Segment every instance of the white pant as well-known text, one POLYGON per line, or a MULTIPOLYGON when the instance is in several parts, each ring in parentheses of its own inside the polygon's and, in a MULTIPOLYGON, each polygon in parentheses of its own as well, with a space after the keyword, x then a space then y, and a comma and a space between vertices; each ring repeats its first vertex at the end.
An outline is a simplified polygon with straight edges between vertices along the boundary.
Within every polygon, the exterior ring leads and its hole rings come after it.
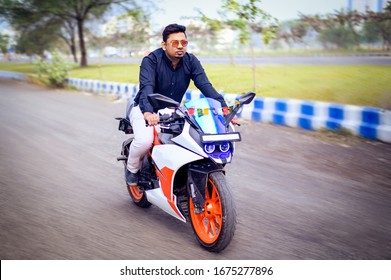
POLYGON ((153 142, 153 126, 146 126, 144 118, 139 106, 135 106, 131 111, 129 115, 129 119, 134 131, 134 139, 131 144, 127 164, 127 168, 130 172, 135 173, 140 169, 141 165, 141 161, 143 157, 148 151, 151 147, 153 142))

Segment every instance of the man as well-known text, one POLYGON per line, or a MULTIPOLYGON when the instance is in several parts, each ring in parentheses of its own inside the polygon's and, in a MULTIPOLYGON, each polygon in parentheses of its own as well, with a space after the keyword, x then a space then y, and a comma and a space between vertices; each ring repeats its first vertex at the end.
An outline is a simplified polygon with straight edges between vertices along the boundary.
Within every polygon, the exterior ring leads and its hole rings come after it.
MULTIPOLYGON (((159 120, 159 116, 155 113, 159 108, 153 108, 148 100, 147 95, 154 93, 158 93, 170 97, 180 103, 187 89, 192 78, 196 87, 207 97, 218 100, 228 114, 228 109, 223 97, 215 90, 209 81, 198 59, 193 55, 187 52, 187 47, 188 43, 186 33, 186 27, 178 24, 170 24, 163 31, 163 40, 160 48, 152 52, 142 60, 140 71, 140 89, 134 100, 134 107, 128 116, 134 131, 134 139, 130 147, 125 175, 127 184, 131 186, 136 186, 138 182, 138 175, 141 164, 141 160, 150 148, 153 141, 153 126, 157 124, 159 120), (149 126, 145 126, 147 121, 149 126)), ((236 125, 237 119, 236 117, 232 122, 236 125)))

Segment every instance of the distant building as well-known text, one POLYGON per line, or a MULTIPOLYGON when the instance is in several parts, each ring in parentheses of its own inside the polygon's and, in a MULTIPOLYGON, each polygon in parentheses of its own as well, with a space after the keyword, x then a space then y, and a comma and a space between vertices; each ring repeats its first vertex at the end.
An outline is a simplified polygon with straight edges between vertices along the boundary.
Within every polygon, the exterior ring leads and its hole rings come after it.
POLYGON ((348 0, 347 6, 348 11, 351 11, 356 10, 360 12, 364 12, 367 10, 375 11, 378 12, 382 12, 386 6, 388 0, 348 0))

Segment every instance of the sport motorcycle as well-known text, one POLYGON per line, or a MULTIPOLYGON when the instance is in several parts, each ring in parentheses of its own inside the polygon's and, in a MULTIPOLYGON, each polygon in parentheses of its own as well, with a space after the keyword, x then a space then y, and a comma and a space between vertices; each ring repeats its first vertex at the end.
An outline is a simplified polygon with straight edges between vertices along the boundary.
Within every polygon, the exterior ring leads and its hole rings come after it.
MULTIPOLYGON (((154 205, 176 218, 186 223, 190 222, 199 244, 208 251, 219 252, 226 248, 230 243, 234 235, 237 221, 237 217, 233 194, 225 176, 225 165, 231 162, 235 149, 235 143, 241 140, 240 133, 235 131, 231 121, 244 105, 249 103, 255 98, 255 93, 249 92, 236 99, 228 114, 224 114, 219 101, 204 97, 186 102, 182 105, 171 98, 158 94, 149 95, 148 99, 154 108, 164 108, 157 111, 160 119, 158 125, 154 127, 154 138, 152 146, 148 153, 144 156, 139 174, 139 181, 137 186, 126 186, 132 201, 139 207, 146 208, 154 205)), ((122 145, 121 156, 116 159, 122 161, 126 167, 130 146, 134 138, 132 126, 127 117, 116 118, 119 122, 119 130, 130 136, 122 145)), ((127 110, 127 116, 132 108, 133 104, 127 110)))

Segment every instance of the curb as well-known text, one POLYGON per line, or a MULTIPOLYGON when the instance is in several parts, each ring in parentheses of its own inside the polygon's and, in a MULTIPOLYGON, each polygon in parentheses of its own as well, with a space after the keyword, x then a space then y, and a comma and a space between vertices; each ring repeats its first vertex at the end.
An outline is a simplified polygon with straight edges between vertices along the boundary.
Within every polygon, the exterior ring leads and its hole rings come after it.
POLYGON ((352 134, 373 140, 380 140, 386 142, 391 143, 391 111, 383 110, 377 108, 335 104, 322 102, 313 102, 272 98, 257 98, 249 108, 244 108, 242 115, 257 121, 267 122, 294 127, 299 127, 308 130, 316 130, 324 128, 331 130, 347 129, 352 134))
POLYGON ((0 77, 8 78, 12 79, 23 80, 28 80, 27 75, 20 73, 16 72, 0 71, 0 77))
POLYGON ((107 81, 108 82, 104 82, 97 80, 91 80, 75 78, 68 78, 67 83, 75 87, 79 90, 90 92, 97 94, 104 94, 117 96, 122 100, 126 101, 130 99, 134 99, 140 87, 136 84, 126 83, 111 82, 107 81))
MULTIPOLYGON (((391 111, 379 108, 337 104, 322 102, 316 102, 301 100, 276 98, 262 97, 256 97, 250 104, 244 107, 239 117, 257 122, 263 122, 292 127, 297 127, 308 130, 316 130, 324 128, 331 130, 336 130, 345 129, 354 135, 360 136, 372 140, 379 140, 384 142, 391 143, 391 111)), ((73 78, 68 78, 67 82, 79 90, 100 94, 113 95, 124 101, 133 100, 139 89, 138 85, 134 84, 111 82, 104 82, 97 80, 92 80, 73 78)), ((0 77, 12 78, 23 80, 27 80, 27 76, 19 73, 0 71, 0 77)), ((188 90, 183 99, 189 100, 202 97, 202 94, 197 90, 188 90)), ((235 99, 241 95, 227 93, 223 95, 229 105, 234 104, 235 99)))

